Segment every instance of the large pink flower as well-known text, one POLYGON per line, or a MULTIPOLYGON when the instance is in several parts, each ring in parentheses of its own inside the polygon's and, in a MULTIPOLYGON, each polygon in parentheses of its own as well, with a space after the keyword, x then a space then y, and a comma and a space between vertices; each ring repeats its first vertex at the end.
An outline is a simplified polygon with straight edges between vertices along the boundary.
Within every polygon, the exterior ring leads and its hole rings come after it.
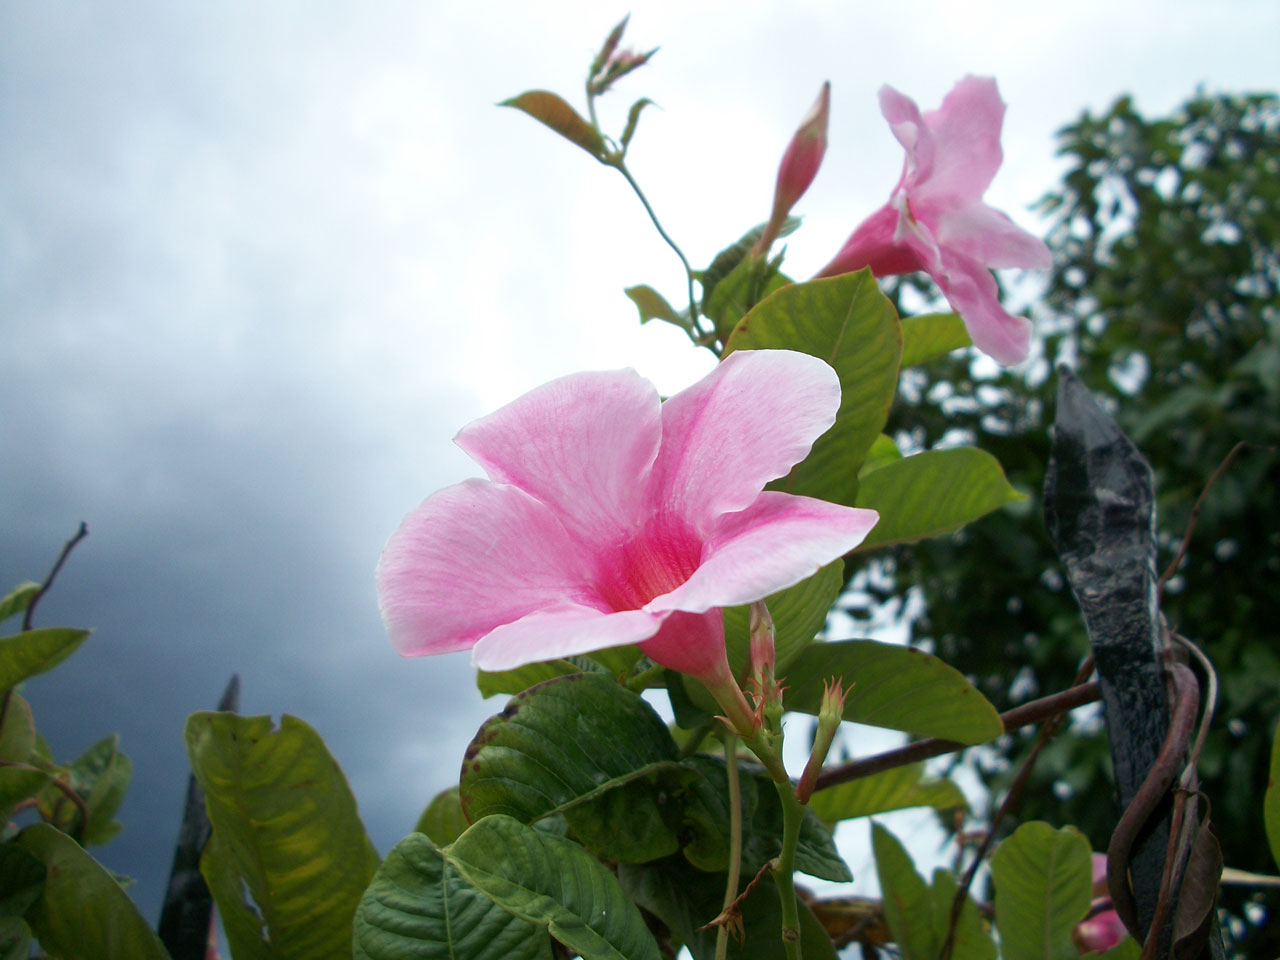
POLYGON ((1002 160, 1000 139, 1005 107, 993 79, 969 76, 960 81, 946 97, 939 109, 922 115, 914 101, 886 85, 879 92, 881 110, 906 152, 903 172, 889 202, 861 224, 818 277, 832 276, 869 266, 877 277, 923 270, 930 274, 964 322, 975 345, 1004 365, 1025 360, 1030 342, 1030 322, 1007 313, 998 302, 998 288, 989 269, 1011 267, 1048 268, 1053 260, 1043 241, 1018 227, 1005 215, 981 201, 1002 160))
POLYGON ((697 383, 662 403, 653 385, 631 370, 575 374, 550 382, 463 429, 455 440, 490 475, 440 490, 405 518, 384 549, 376 576, 384 621, 394 646, 404 655, 428 655, 472 648, 474 665, 491 671, 635 642, 657 663, 698 677, 714 689, 730 684, 720 607, 750 603, 800 581, 857 545, 878 519, 874 512, 776 492, 761 492, 766 482, 786 474, 833 423, 841 396, 835 372, 820 360, 794 351, 735 352, 697 383))

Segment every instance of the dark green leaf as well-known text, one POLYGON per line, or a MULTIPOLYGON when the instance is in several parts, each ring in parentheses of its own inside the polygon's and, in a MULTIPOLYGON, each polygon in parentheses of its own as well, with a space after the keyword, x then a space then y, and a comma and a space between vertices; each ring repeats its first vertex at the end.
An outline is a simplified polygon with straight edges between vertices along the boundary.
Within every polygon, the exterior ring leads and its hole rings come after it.
POLYGON ((501 102, 499 105, 513 107, 526 113, 597 158, 602 159, 606 152, 606 146, 599 132, 586 121, 562 98, 551 92, 534 90, 501 102))
POLYGON ((936 960, 943 942, 938 938, 934 915, 933 895, 923 879, 916 871, 910 857, 899 841, 885 827, 872 823, 872 842, 886 920, 903 960, 936 960))
POLYGON ((662 295, 648 285, 637 285, 625 288, 624 293, 636 306, 639 312, 641 325, 657 318, 685 329, 689 328, 687 319, 675 310, 662 295))
POLYGON ((597 797, 608 790, 675 764, 677 749, 663 721, 643 699, 602 674, 577 674, 545 682, 513 697, 506 709, 483 725, 466 752, 460 786, 463 811, 471 823, 491 814, 502 813, 527 823, 597 797))
POLYGON ((868 640, 850 640, 812 645, 801 653, 788 670, 789 687, 784 700, 787 709, 816 714, 819 709, 825 680, 839 676, 848 695, 843 716, 846 720, 908 732, 917 736, 935 736, 967 744, 985 743, 1003 733, 1003 724, 995 708, 959 672, 935 657, 916 649, 868 640))
POLYGON ((47 824, 39 823, 26 828, 18 836, 15 843, 45 865, 47 872, 42 894, 23 915, 45 951, 66 960, 99 960, 118 957, 133 960, 168 960, 168 955, 157 937, 128 896, 107 871, 67 835, 47 824))
MULTIPOLYGON (((721 872, 702 872, 676 856, 653 864, 619 866, 618 877, 628 895, 643 908, 658 917, 689 950, 695 960, 714 960, 716 930, 701 928, 721 912, 728 875, 721 872)), ((742 941, 731 935, 728 939, 728 960, 785 960, 786 955, 781 939, 781 915, 778 891, 771 877, 766 876, 741 906, 745 934, 742 941)), ((802 956, 807 960, 835 960, 836 954, 830 938, 802 901, 799 905, 802 956)))
POLYGON ((201 712, 190 716, 184 733, 193 771, 205 794, 213 835, 202 860, 202 871, 212 891, 236 959, 270 956, 274 960, 335 957, 350 953, 352 915, 378 864, 378 858, 360 821, 347 781, 317 733, 299 719, 285 715, 276 730, 270 717, 201 712), (257 908, 245 903, 246 889, 257 908))
POLYGON ((954 312, 911 316, 902 318, 903 346, 901 365, 903 369, 921 364, 960 348, 972 346, 972 342, 961 318, 954 312))
POLYGON ((89 635, 91 631, 62 628, 41 628, 6 637, 0 639, 0 693, 30 677, 49 670, 70 656, 89 635))
POLYGON ((895 393, 902 346, 902 330, 891 302, 881 293, 869 269, 837 277, 791 285, 777 291, 752 309, 739 323, 726 347, 726 354, 735 350, 775 348, 797 350, 820 358, 832 365, 839 377, 843 394, 835 425, 816 441, 810 455, 785 478, 771 485, 780 490, 853 506, 858 490, 858 473, 876 437, 883 431, 895 393))
POLYGON ((907 542, 950 533, 1009 502, 1024 499, 1008 482, 1000 465, 990 454, 969 446, 924 452, 913 456, 889 461, 861 475, 856 506, 877 510, 881 519, 856 550, 861 552, 892 544, 907 542))
POLYGON ((545 930, 504 910, 470 885, 422 833, 406 836, 389 852, 360 901, 354 917, 353 956, 359 960, 551 960, 551 942, 545 930))
POLYGON ((968 807, 964 796, 952 780, 925 778, 923 762, 895 768, 814 792, 809 805, 816 815, 828 823, 902 809, 925 806, 941 810, 968 807))
POLYGON ((996 923, 1000 935, 1002 955, 1006 960, 1065 960, 1079 955, 1071 939, 1072 930, 1088 911, 1092 887, 1091 853, 1088 840, 1073 826, 1055 830, 1045 822, 1033 821, 1022 825, 998 847, 991 860, 992 877, 995 888, 996 923))
POLYGON ((18 918, 39 898, 44 889, 46 870, 44 863, 15 843, 0 843, 0 921, 18 918))
POLYGON ((443 790, 435 796, 421 816, 415 828, 417 832, 425 834, 437 845, 445 846, 454 841, 467 828, 468 824, 462 812, 458 786, 443 790))
POLYGON ((40 584, 28 581, 19 584, 8 594, 0 600, 0 621, 26 611, 34 597, 39 592, 40 584))
POLYGON ((564 658, 551 661, 530 664, 510 670, 491 672, 478 669, 476 681, 478 689, 485 698, 499 694, 517 694, 535 685, 551 679, 583 672, 582 668, 564 658))
POLYGON ((19 917, 0 918, 0 960, 29 960, 31 953, 31 930, 24 920, 19 917))
POLYGON ((444 854, 469 883, 508 912, 528 922, 547 928, 552 936, 587 960, 659 960, 658 948, 638 909, 625 895, 611 871, 574 842, 533 830, 509 816, 488 816, 472 825, 444 854))

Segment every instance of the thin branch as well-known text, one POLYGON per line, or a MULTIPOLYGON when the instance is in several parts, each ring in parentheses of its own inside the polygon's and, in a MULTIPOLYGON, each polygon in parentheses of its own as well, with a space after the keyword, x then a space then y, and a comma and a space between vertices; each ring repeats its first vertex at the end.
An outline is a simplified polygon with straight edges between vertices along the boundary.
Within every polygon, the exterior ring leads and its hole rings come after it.
POLYGON ((1175 573, 1187 554, 1191 538, 1198 520, 1199 514, 1206 496, 1220 478, 1236 455, 1244 448, 1253 445, 1246 441, 1240 441, 1231 450, 1222 461, 1206 483, 1194 504, 1177 553, 1160 577, 1157 584, 1157 592, 1163 597, 1164 586, 1175 573))
POLYGON ((88 534, 87 525, 81 521, 78 531, 64 546, 51 570, 32 598, 25 612, 22 625, 22 632, 29 631, 32 627, 33 617, 37 603, 51 587, 60 570, 71 552, 80 541, 86 538, 88 534))
MULTIPOLYGON (((816 791, 926 759, 966 749, 972 745, 936 738, 927 738, 896 749, 836 766, 818 776, 816 791)), ((1100 688, 1096 680, 1074 686, 1058 693, 1023 704, 1000 715, 1006 733, 1043 720, 1058 713, 1069 711, 1096 701, 1100 698, 1100 688)))

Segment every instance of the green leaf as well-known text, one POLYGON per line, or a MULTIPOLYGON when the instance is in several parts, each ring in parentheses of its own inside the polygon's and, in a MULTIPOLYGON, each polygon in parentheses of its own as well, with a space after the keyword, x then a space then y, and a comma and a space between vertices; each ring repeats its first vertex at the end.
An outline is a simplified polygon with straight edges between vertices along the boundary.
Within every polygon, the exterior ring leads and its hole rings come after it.
POLYGON ((0 692, 12 687, 23 680, 51 669, 72 654, 89 635, 91 631, 62 628, 41 628, 6 637, 0 639, 0 692))
POLYGON ((859 480, 868 473, 891 462, 902 459, 902 454, 896 442, 890 437, 884 434, 879 434, 871 446, 864 463, 859 473, 859 480))
POLYGON ((906 317, 902 318, 903 351, 900 365, 902 369, 921 364, 960 348, 972 346, 972 342, 961 318, 956 313, 941 313, 906 317))
MULTIPOLYGON (((646 910, 658 917, 689 950, 695 960, 714 960, 716 929, 699 929, 720 913, 728 876, 722 872, 704 872, 694 868, 677 856, 666 860, 641 866, 623 864, 618 867, 618 878, 627 894, 646 910)), ((781 917, 778 891, 771 876, 765 876, 741 906, 745 934, 741 940, 731 935, 728 939, 728 960, 785 960, 786 955, 781 939, 781 917)), ((836 953, 829 936, 805 904, 800 901, 801 952, 805 960, 836 960, 836 953)))
POLYGON ((43 768, 51 766, 37 752, 38 738, 31 709, 26 700, 12 691, 0 730, 0 760, 25 766, 0 766, 0 824, 8 822, 13 806, 36 795, 50 779, 51 771, 43 768))
POLYGON ((477 669, 476 683, 481 695, 486 698, 499 694, 516 694, 545 681, 565 676, 582 673, 581 667, 566 659, 558 659, 550 661, 530 664, 510 670, 491 672, 477 669))
POLYGON ((469 884, 427 837, 418 832, 401 840, 388 854, 362 897, 354 917, 353 952, 354 960, 508 960, 552 960, 551 940, 541 927, 507 912, 469 884))
MULTIPOLYGON (((971 897, 966 894, 956 926, 951 960, 996 960, 997 954, 996 946, 971 897)), ((939 943, 944 943, 947 935, 952 907, 958 888, 957 883, 949 871, 938 867, 933 874, 933 884, 930 893, 932 899, 935 934, 939 943)))
POLYGON ((551 92, 534 90, 501 102, 499 106, 513 107, 524 112, 567 139, 598 159, 602 159, 606 152, 606 145, 599 132, 584 119, 562 98, 551 92))
MULTIPOLYGON (((113 734, 97 742, 66 767, 68 784, 84 801, 89 818, 80 838, 84 846, 107 843, 121 831, 122 825, 112 819, 122 803, 132 776, 132 765, 129 757, 119 750, 119 734, 113 734)), ((49 784, 44 787, 38 798, 39 809, 46 820, 65 832, 73 833, 81 817, 79 809, 63 791, 49 784)))
POLYGON ((15 843, 0 843, 0 921, 18 918, 39 898, 44 889, 46 870, 44 863, 15 843))
POLYGON ((19 584, 8 594, 0 600, 0 621, 26 611, 40 589, 40 584, 28 581, 19 584))
POLYGON ((623 289, 624 293, 636 306, 640 315, 640 323, 644 324, 654 319, 662 320, 687 330, 688 324, 686 318, 676 311, 661 294, 648 285, 637 285, 623 289))
POLYGON ((1141 947, 1131 936, 1125 935, 1116 945, 1104 952, 1091 952, 1083 955, 1094 960, 1141 960, 1141 947))
POLYGON ((628 119, 620 141, 621 146, 625 152, 629 145, 636 129, 640 115, 644 107, 654 103, 650 98, 641 98, 631 105, 628 115, 628 119))
MULTIPOLYGON (((767 597, 765 601, 774 624, 776 636, 776 673, 781 676, 802 650, 811 645, 816 635, 824 627, 827 614, 843 587, 843 566, 841 561, 835 561, 800 583, 767 597)), ((749 656, 749 606, 723 608, 728 659, 735 676, 742 676, 747 672, 749 656)))
POLYGON ((703 300, 703 313, 714 321, 717 336, 723 341, 728 339, 737 325, 750 308, 775 291, 790 284, 792 280, 779 272, 780 258, 767 262, 761 256, 748 256, 735 266, 715 287, 714 292, 703 300))
POLYGON ((462 812, 458 786, 454 786, 438 793, 424 811, 415 827, 415 831, 426 835, 437 845, 444 846, 454 841, 467 828, 468 824, 462 812))
POLYGON ((789 684, 784 702, 787 709, 817 715, 825 679, 839 676, 848 695, 843 716, 846 720, 903 731, 914 735, 938 737, 970 745, 989 741, 1004 733, 998 712, 964 676, 938 658, 914 648, 866 640, 814 644, 802 652, 791 665, 786 676, 789 684))
POLYGON ((25 763, 31 758, 36 748, 36 732, 32 711, 28 702, 15 692, 10 694, 0 726, 0 760, 25 763))
POLYGON ((505 814, 527 823, 595 798, 611 789, 668 766, 676 767, 677 749, 662 720, 642 698, 601 674, 577 674, 548 681, 513 697, 504 712, 487 720, 466 751, 460 785, 463 813, 473 823, 490 814, 505 814))
POLYGON ((1074 826, 1055 830, 1045 822, 1033 821, 1022 825, 998 847, 990 862, 995 890, 996 921, 1004 960, 1065 960, 1079 956, 1070 936, 1075 926, 1088 913, 1092 886, 1091 857, 1089 841, 1074 826))
POLYGON ((917 873, 910 857, 899 841, 885 827, 872 823, 872 843, 886 920, 903 960, 936 960, 942 944, 937 935, 932 894, 922 877, 917 873))
POLYGON ((878 510, 881 519, 856 550, 862 552, 892 544, 908 542, 950 533, 1009 502, 1025 499, 1008 482, 998 460, 985 452, 969 446, 931 451, 887 462, 861 475, 855 506, 878 510))
MULTIPOLYGON (((767 861, 776 857, 780 854, 783 828, 783 813, 775 785, 766 777, 762 776, 757 779, 758 806, 748 825, 744 825, 743 848, 744 873, 753 874, 767 861)), ((795 870, 820 878, 836 882, 849 882, 854 878, 838 851, 831 831, 812 810, 806 809, 801 824, 795 858, 795 870)))
POLYGON ((45 865, 47 872, 42 894, 26 911, 24 918, 46 952, 66 960, 100 960, 107 957, 119 957, 131 960, 168 960, 168 953, 137 908, 113 877, 72 839, 51 825, 40 823, 28 827, 19 834, 15 843, 45 865))
POLYGON ((955 783, 948 779, 925 779, 924 763, 917 763, 900 767, 817 791, 812 796, 809 806, 819 818, 828 823, 902 809, 927 806, 940 810, 968 807, 964 796, 955 783))
POLYGON ((891 303, 882 293, 868 269, 851 274, 787 286, 762 301, 743 318, 726 345, 725 355, 735 350, 776 348, 797 350, 823 359, 834 368, 841 382, 842 398, 835 425, 816 441, 807 459, 794 467, 788 477, 771 485, 777 489, 853 506, 858 490, 858 473, 876 437, 882 432, 895 394, 902 346, 901 326, 891 303))
POLYGON ((0 960, 29 960, 31 953, 31 930, 24 920, 19 917, 0 918, 0 960))
POLYGON ((270 717, 204 712, 189 717, 184 736, 193 771, 204 792, 213 834, 201 864, 237 960, 256 957, 287 958, 326 958, 349 954, 354 910, 379 861, 362 825, 348 783, 318 734, 303 722, 286 714, 276 730, 270 717), (245 902, 246 889, 257 909, 245 902))
MULTIPOLYGON (((751 249, 763 234, 765 223, 760 223, 745 233, 733 244, 719 252, 708 267, 696 276, 702 288, 702 300, 704 304, 711 300, 718 284, 734 270, 746 257, 751 249)), ((790 216, 784 223, 778 234, 779 238, 787 236, 799 227, 801 220, 790 216)))
POLYGON ((521 919, 547 928, 552 936, 587 960, 659 960, 659 950, 637 907, 627 898, 613 873, 576 843, 563 838, 543 834, 510 817, 497 815, 475 822, 443 855, 471 884, 504 909, 521 919))
POLYGON ((1265 829, 1273 859, 1280 865, 1280 724, 1277 724, 1273 737, 1268 784, 1265 792, 1263 806, 1265 829))

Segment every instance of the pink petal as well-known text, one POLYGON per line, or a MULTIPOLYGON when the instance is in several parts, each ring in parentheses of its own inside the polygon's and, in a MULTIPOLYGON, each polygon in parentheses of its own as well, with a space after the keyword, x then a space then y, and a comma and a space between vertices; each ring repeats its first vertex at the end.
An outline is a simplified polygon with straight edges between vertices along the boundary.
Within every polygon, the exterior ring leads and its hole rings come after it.
POLYGON ((552 507, 571 534, 594 547, 616 542, 640 523, 647 475, 658 451, 661 432, 660 399, 654 386, 631 369, 583 373, 560 378, 533 390, 499 410, 466 426, 454 441, 484 468, 493 481, 512 484, 552 507))
POLYGON ((857 547, 879 518, 875 511, 841 506, 815 499, 765 491, 748 509, 725 517, 704 548, 702 564, 683 585, 645 605, 647 611, 681 610, 698 613, 718 607, 750 603, 804 580, 823 566, 857 547))
POLYGON ((375 576, 383 619, 392 643, 402 655, 429 655, 465 649, 498 626, 566 599, 589 599, 595 595, 585 587, 586 574, 580 548, 569 536, 552 510, 516 487, 473 479, 437 492, 403 520, 384 548, 375 576))
POLYGON ((1029 351, 1032 324, 1024 318, 1012 316, 1002 308, 998 299, 998 287, 992 274, 981 263, 958 254, 952 254, 946 258, 945 273, 933 277, 952 306, 962 318, 975 346, 1003 365, 1014 365, 1025 360, 1029 351))
POLYGON ((983 203, 974 203, 950 212, 939 220, 936 235, 939 244, 974 259, 992 269, 1015 267, 1046 269, 1052 266, 1052 255, 1047 246, 1041 239, 1017 226, 1007 215, 983 203))
POLYGON ((766 482, 784 475, 808 453, 814 441, 834 423, 841 395, 838 377, 824 361, 801 353, 781 349, 730 353, 708 376, 671 398, 662 407, 662 444, 654 469, 649 493, 652 513, 680 518, 696 535, 704 536, 715 529, 719 515, 740 510, 753 503, 766 482))
POLYGON ((915 182, 930 175, 936 152, 934 137, 914 100, 886 84, 880 88, 878 95, 882 114, 888 122, 892 133, 906 151, 906 162, 903 176, 898 187, 906 186, 909 190, 915 182))
POLYGON ((640 643, 640 649, 655 662, 675 671, 706 680, 732 681, 726 657, 722 613, 718 608, 702 613, 673 612, 668 615, 660 630, 652 637, 640 643))
POLYGON ((637 610, 614 612, 603 611, 566 600, 547 607, 495 628, 474 646, 473 665, 481 669, 493 671, 511 669, 525 664, 580 654, 615 646, 637 643, 652 636, 660 630, 667 615, 637 610))
POLYGON ((925 264, 911 248, 896 239, 900 215, 899 211, 890 204, 886 204, 859 225, 830 263, 815 275, 815 279, 843 274, 869 266, 875 276, 880 277, 912 272, 925 269, 925 264))
POLYGON ((947 204, 957 205, 981 199, 1003 160, 1000 139, 1005 108, 994 79, 969 76, 958 82, 946 97, 938 110, 925 114, 924 120, 932 136, 934 153, 927 178, 920 177, 912 189, 913 207, 947 204))

